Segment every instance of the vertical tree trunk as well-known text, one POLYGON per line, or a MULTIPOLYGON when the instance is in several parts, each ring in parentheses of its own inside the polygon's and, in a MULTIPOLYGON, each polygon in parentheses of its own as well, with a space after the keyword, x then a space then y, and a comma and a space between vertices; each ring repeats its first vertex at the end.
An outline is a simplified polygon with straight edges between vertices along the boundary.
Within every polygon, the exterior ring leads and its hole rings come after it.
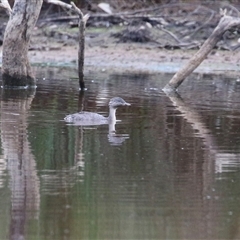
POLYGON ((35 86, 35 79, 32 73, 31 67, 28 58, 28 52, 30 37, 39 15, 43 0, 15 0, 12 13, 6 28, 3 43, 2 71, 3 87, 22 87, 35 86))
POLYGON ((78 59, 78 68, 79 84, 80 90, 85 90, 84 73, 84 60, 85 42, 85 31, 86 23, 89 17, 89 13, 84 16, 82 12, 74 3, 75 2, 71 2, 71 4, 68 4, 58 0, 45 0, 45 2, 57 5, 67 9, 70 9, 79 15, 79 40, 78 59))

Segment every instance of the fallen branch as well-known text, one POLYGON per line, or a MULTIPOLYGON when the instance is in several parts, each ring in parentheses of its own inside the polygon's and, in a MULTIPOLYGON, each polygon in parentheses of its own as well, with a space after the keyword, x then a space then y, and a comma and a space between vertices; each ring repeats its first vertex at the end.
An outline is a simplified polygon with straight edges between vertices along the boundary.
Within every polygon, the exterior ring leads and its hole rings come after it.
POLYGON ((188 75, 190 74, 198 67, 211 51, 219 40, 220 40, 225 31, 235 26, 240 25, 240 18, 231 17, 226 15, 226 11, 222 12, 223 16, 220 20, 219 23, 213 32, 210 36, 204 43, 197 53, 193 56, 187 64, 174 75, 168 84, 164 87, 163 91, 167 92, 176 91, 176 90, 188 75))
POLYGON ((45 2, 57 5, 70 10, 77 14, 79 18, 79 39, 78 58, 78 67, 79 83, 80 89, 83 90, 85 89, 84 76, 84 60, 85 40, 85 29, 86 23, 89 17, 89 13, 84 16, 81 10, 72 2, 69 4, 62 2, 58 0, 44 0, 45 2))
MULTIPOLYGON (((176 45, 172 44, 168 46, 173 49, 175 48, 192 49, 198 47, 200 43, 196 41, 189 42, 181 41, 175 34, 170 31, 165 29, 162 27, 159 28, 159 29, 173 38, 177 43, 176 45)), ((165 48, 167 48, 166 46, 165 44, 165 48)))

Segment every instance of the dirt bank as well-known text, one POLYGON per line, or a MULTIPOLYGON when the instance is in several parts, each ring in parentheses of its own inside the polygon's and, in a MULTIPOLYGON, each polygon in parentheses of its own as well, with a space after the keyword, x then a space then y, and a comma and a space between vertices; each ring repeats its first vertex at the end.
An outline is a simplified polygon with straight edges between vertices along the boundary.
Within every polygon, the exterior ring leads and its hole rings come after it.
MULTIPOLYGON (((109 40, 105 40, 104 44, 94 45, 87 41, 85 53, 85 67, 86 71, 101 70, 109 70, 117 72, 122 71, 147 72, 168 72, 175 73, 184 63, 188 61, 197 50, 171 50, 161 49, 149 43, 113 43, 105 44, 109 40)), ((60 44, 61 45, 40 50, 36 49, 29 51, 29 56, 32 63, 55 65, 76 65, 77 59, 77 44, 69 45, 65 46, 60 44)), ((238 51, 230 52, 232 51, 213 50, 206 60, 196 69, 196 72, 235 73, 239 72, 240 68, 240 52, 238 51)))
MULTIPOLYGON (((124 43, 106 46, 91 46, 87 44, 85 54, 85 71, 104 70, 110 70, 116 72, 126 71, 143 72, 168 72, 175 73, 197 50, 170 50, 162 49, 146 44, 132 44, 124 43)), ((60 66, 64 65, 77 66, 77 44, 72 46, 62 46, 55 48, 37 50, 37 49, 29 51, 30 62, 34 64, 60 66)), ((215 50, 208 57, 196 70, 196 72, 203 72, 228 73, 230 74, 239 72, 240 68, 240 53, 238 52, 223 51, 219 50, 215 50)), ((3 48, 0 47, 0 54, 3 48)), ((0 61, 0 67, 1 65, 1 59, 0 61)))

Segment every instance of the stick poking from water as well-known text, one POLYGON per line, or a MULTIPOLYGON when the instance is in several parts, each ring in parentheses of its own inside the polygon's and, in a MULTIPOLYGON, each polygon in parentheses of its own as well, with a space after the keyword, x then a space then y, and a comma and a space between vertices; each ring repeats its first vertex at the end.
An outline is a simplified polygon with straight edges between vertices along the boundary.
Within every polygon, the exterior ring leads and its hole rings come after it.
POLYGON ((73 3, 75 2, 71 2, 71 4, 68 4, 58 0, 45 0, 45 2, 54 4, 67 9, 70 10, 71 10, 79 16, 79 38, 78 57, 78 66, 79 86, 81 91, 85 90, 84 73, 84 60, 85 42, 85 31, 86 23, 89 18, 90 15, 89 14, 83 15, 82 11, 73 3))

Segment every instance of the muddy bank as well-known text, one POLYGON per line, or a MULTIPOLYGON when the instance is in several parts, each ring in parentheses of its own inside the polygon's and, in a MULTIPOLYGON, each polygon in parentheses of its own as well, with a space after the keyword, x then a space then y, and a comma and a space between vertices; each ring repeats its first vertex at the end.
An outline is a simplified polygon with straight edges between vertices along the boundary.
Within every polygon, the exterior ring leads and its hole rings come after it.
MULTIPOLYGON (((173 73, 177 71, 183 64, 187 62, 196 51, 197 50, 171 50, 159 49, 155 47, 139 44, 118 44, 110 46, 87 46, 85 53, 85 70, 88 71, 101 70, 105 71, 110 70, 114 72, 130 71, 139 72, 164 72, 173 73)), ((240 69, 240 56, 239 52, 219 51, 213 51, 208 57, 194 72, 207 72, 237 74, 240 69)), ((64 46, 56 50, 39 51, 35 50, 29 52, 31 63, 35 64, 60 66, 62 65, 77 66, 77 46, 64 46)))
MULTIPOLYGON (((88 45, 85 52, 85 71, 91 71, 98 70, 102 71, 123 72, 121 71, 136 72, 147 72, 151 73, 162 72, 175 73, 183 64, 187 62, 196 51, 197 50, 182 51, 184 50, 166 50, 144 45, 144 46, 136 44, 117 44, 114 46, 102 47, 96 46, 92 47, 88 45)), ((54 50, 33 50, 29 51, 29 57, 32 64, 59 66, 68 66, 77 67, 77 46, 62 46, 61 48, 54 50)), ((240 55, 238 52, 220 51, 214 51, 208 57, 195 71, 195 72, 239 74, 240 69, 240 55)), ((0 46, 0 52, 3 50, 0 46)), ((1 65, 1 59, 0 61, 0 67, 1 65)))

